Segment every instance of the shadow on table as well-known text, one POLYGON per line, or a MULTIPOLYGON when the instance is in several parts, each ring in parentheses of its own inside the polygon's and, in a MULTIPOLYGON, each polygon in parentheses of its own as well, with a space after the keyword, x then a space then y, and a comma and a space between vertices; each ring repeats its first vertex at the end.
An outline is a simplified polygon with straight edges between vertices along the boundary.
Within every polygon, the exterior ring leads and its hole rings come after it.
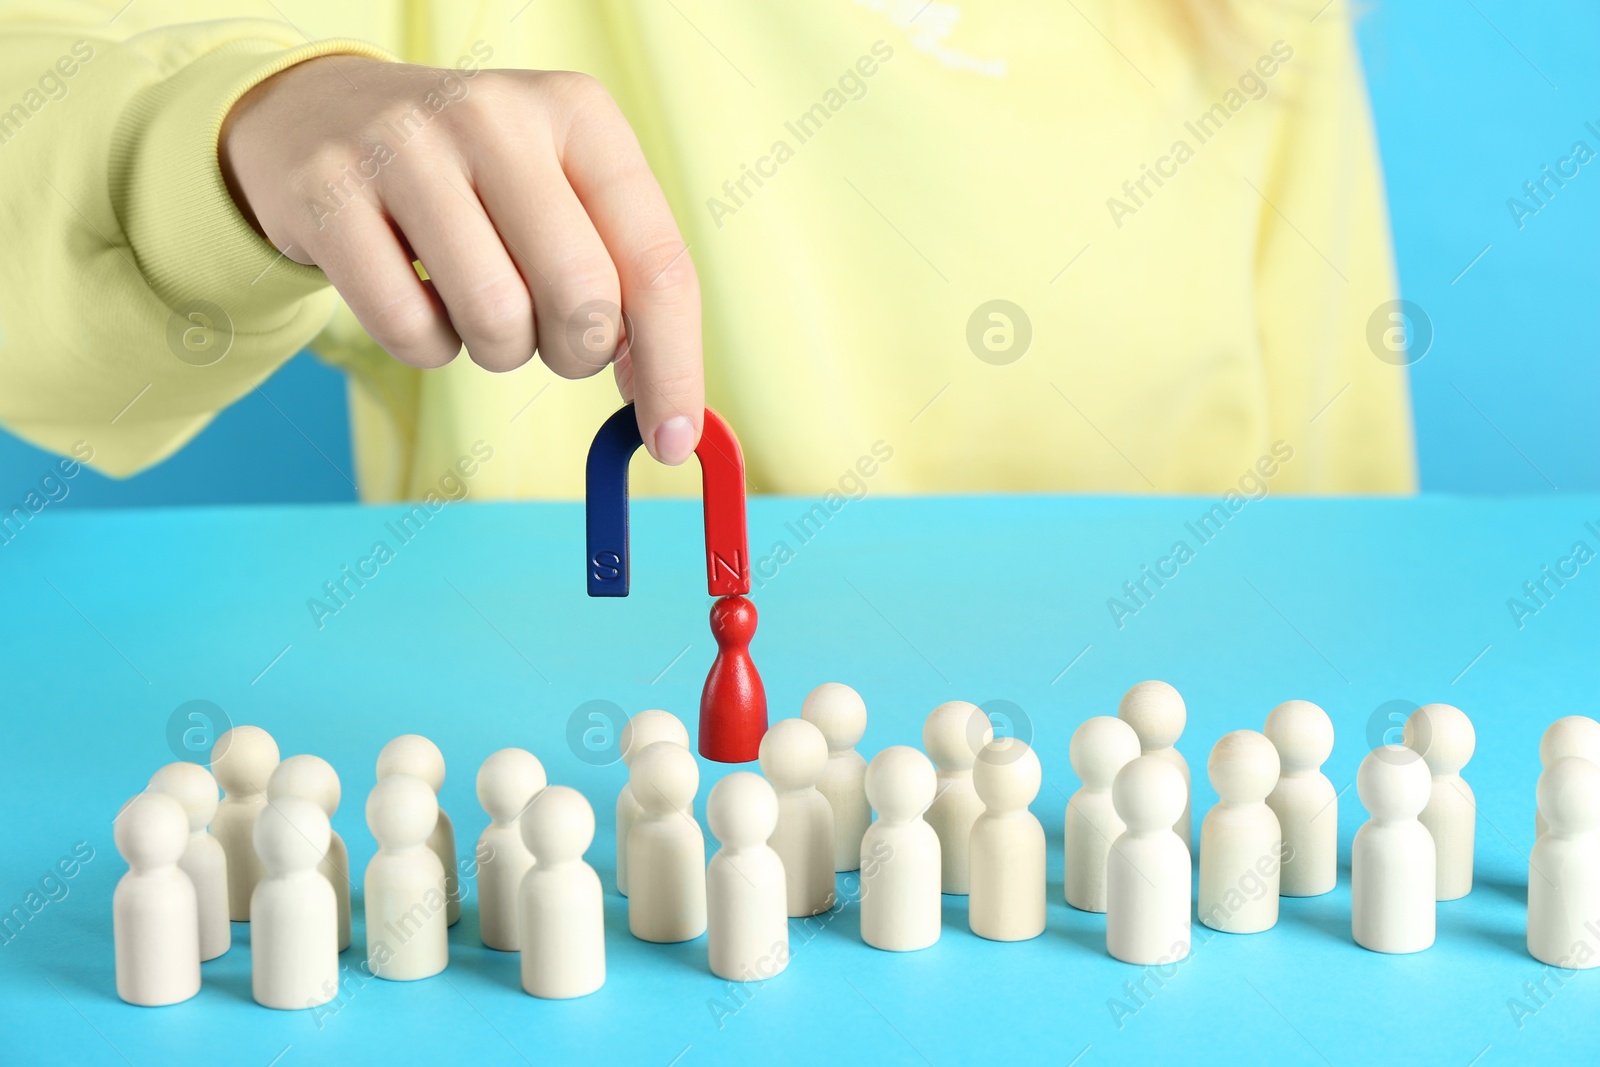
POLYGON ((1464 932, 1469 936, 1493 946, 1508 955, 1525 961, 1534 962, 1527 948, 1526 929, 1468 927, 1464 932))
POLYGON ((1063 882, 1049 882, 1047 886, 1047 927, 1044 937, 1068 942, 1075 948, 1097 956, 1106 956, 1104 915, 1081 911, 1065 903, 1063 882))
POLYGON ((1527 898, 1527 885, 1522 882, 1513 882, 1482 878, 1475 878, 1473 892, 1486 891, 1525 906, 1527 898))
MULTIPOLYGON (((604 922, 605 938, 608 946, 613 946, 623 939, 634 941, 649 948, 654 957, 677 967, 689 970, 702 977, 709 974, 705 932, 687 941, 672 943, 647 943, 635 938, 629 926, 628 911, 628 899, 612 891, 604 895, 604 922)), ((520 985, 520 974, 517 981, 520 985)))
POLYGON ((220 991, 231 998, 254 1004, 250 955, 250 936, 251 924, 246 922, 231 922, 231 946, 223 956, 202 963, 202 992, 208 989, 220 991))
POLYGON ((1280 899, 1279 923, 1291 927, 1296 927, 1329 940, 1347 944, 1353 943, 1348 892, 1342 893, 1338 887, 1328 893, 1315 897, 1285 897, 1280 899))
POLYGON ((799 952, 803 946, 818 936, 825 936, 830 939, 861 943, 859 895, 846 894, 841 899, 837 897, 833 908, 819 915, 807 918, 790 918, 789 923, 791 955, 799 952))

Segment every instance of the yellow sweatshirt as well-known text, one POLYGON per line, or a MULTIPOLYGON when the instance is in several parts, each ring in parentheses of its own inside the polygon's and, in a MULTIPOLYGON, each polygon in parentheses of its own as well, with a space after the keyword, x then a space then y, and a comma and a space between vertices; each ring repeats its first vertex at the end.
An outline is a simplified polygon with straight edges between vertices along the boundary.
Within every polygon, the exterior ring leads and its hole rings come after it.
MULTIPOLYGON (((1168 0, 829 0, 779 5, 736 0, 215 0, 0 3, 0 422, 23 438, 123 476, 164 459, 306 344, 347 372, 358 477, 365 500, 417 497, 466 466, 476 497, 578 497, 589 438, 619 401, 609 374, 570 384, 535 362, 507 375, 488 374, 463 357, 441 371, 400 366, 369 341, 318 270, 285 260, 241 218, 221 181, 216 135, 230 104, 265 77, 316 54, 365 53, 459 69, 446 107, 483 67, 577 68, 603 80, 634 125, 702 277, 708 398, 742 438, 754 491, 816 494, 867 478, 873 492, 1023 490, 1216 493, 1267 478, 1273 491, 1399 493, 1415 488, 1405 370, 1388 350, 1396 285, 1370 116, 1344 2, 1239 3, 1217 39, 1200 45, 1168 0)), ((636 491, 695 492, 696 470, 635 463, 636 491)))

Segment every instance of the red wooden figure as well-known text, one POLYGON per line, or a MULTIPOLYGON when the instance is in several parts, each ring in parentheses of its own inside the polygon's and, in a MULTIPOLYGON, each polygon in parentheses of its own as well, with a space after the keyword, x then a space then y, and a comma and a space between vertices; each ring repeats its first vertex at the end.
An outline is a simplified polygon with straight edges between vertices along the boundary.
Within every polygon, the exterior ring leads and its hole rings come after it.
POLYGON ((741 595, 728 595, 716 600, 710 612, 710 629, 719 646, 702 693, 699 727, 699 751, 704 758, 723 763, 742 763, 757 760, 760 741, 767 729, 767 709, 764 688, 748 648, 757 626, 757 613, 753 602, 741 595))

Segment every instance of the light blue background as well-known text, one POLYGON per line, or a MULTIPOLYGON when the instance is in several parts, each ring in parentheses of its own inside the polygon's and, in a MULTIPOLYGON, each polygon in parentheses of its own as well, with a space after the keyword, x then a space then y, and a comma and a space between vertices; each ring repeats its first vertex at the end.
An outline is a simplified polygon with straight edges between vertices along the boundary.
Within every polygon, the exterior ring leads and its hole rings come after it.
POLYGON ((1494 0, 1450 0, 1432 3, 1378 2, 1358 25, 1386 175, 1402 294, 1425 309, 1436 333, 1432 350, 1411 369, 1422 486, 1425 490, 1533 493, 1600 488, 1600 446, 1593 414, 1600 397, 1600 259, 1593 250, 1600 228, 1600 159, 1594 160, 1519 229, 1505 203, 1566 155, 1578 139, 1600 152, 1600 136, 1584 124, 1600 125, 1600 68, 1592 60, 1591 45, 1600 38, 1600 7, 1573 2, 1527 5, 1494 0))
MULTIPOLYGON (((97 855, 0 953, 0 1060, 96 1065, 381 1063, 388 1067, 563 1062, 801 1064, 1137 1063, 1318 1065, 1567 1063, 1600 1041, 1600 972, 1583 972, 1532 1001, 1523 988, 1548 974, 1523 948, 1539 734, 1558 715, 1597 712, 1600 562, 1591 562, 1518 630, 1505 601, 1579 539, 1600 546, 1600 496, 1564 494, 1517 503, 1438 498, 1390 502, 1265 500, 1249 504, 1120 630, 1104 603, 1174 542, 1211 501, 1024 498, 852 501, 803 545, 786 528, 810 503, 769 497, 751 503, 751 545, 788 539, 795 555, 754 593, 762 618, 753 649, 776 717, 794 716, 805 691, 827 679, 856 685, 870 708, 863 753, 918 740, 924 715, 947 698, 1013 701, 1040 755, 1046 783, 1033 807, 1049 840, 1048 932, 1027 944, 986 943, 966 931, 964 900, 946 897, 942 940, 919 954, 888 954, 863 946, 854 904, 796 949, 793 963, 719 1028, 708 1003, 731 995, 706 969, 705 942, 648 946, 627 935, 625 901, 606 896, 608 982, 596 995, 566 1004, 535 1001, 518 990, 516 959, 476 945, 475 895, 451 937, 451 967, 422 983, 366 982, 333 1017, 269 1011, 250 1001, 246 925, 194 1000, 163 1010, 128 1007, 115 997, 109 902, 124 867, 111 846, 112 815, 172 755, 167 724, 184 702, 203 698, 274 733, 284 753, 318 752, 341 773, 345 797, 335 820, 359 873, 374 852, 362 815, 379 747, 402 731, 433 736, 450 766, 442 794, 464 857, 486 823, 472 792, 478 763, 508 744, 535 751, 553 781, 582 788, 599 815, 590 861, 612 885, 611 811, 624 771, 581 762, 565 740, 570 713, 589 699, 673 710, 691 723, 711 654, 696 502, 636 503, 633 595, 624 600, 584 597, 581 507, 549 504, 448 505, 319 631, 305 601, 387 532, 398 508, 319 507, 47 512, 5 551, 0 596, 18 620, 0 647, 7 712, 5 775, 0 775, 0 909, 9 910, 80 839, 97 855), (1338 737, 1325 771, 1340 790, 1340 887, 1321 898, 1285 901, 1278 927, 1256 936, 1215 935, 1138 1004, 1123 988, 1145 973, 1104 954, 1104 921, 1060 903, 1064 804, 1078 784, 1067 759, 1070 734, 1086 716, 1111 713, 1129 684, 1155 675, 1184 693, 1190 717, 1179 747, 1193 768, 1196 827, 1216 799, 1203 770, 1210 747, 1228 730, 1259 727, 1273 705, 1298 696, 1326 707, 1338 737), (1415 956, 1382 956, 1355 947, 1348 933, 1350 840, 1364 816, 1351 782, 1361 757, 1399 723, 1394 709, 1429 700, 1456 703, 1475 720, 1478 751, 1464 773, 1478 796, 1476 886, 1468 898, 1439 906, 1437 945, 1415 956), (1139 1008, 1119 1028, 1110 999, 1139 1008)), ((724 767, 704 762, 697 812, 724 767)))
MULTIPOLYGON (((1600 34, 1600 8, 1577 0, 1532 6, 1505 0, 1442 0, 1433 4, 1379 0, 1358 21, 1386 176, 1402 293, 1425 311, 1435 332, 1431 350, 1411 369, 1422 488, 1473 493, 1532 493, 1600 489, 1595 411, 1600 402, 1600 263, 1594 240, 1600 230, 1600 160, 1590 164, 1519 230, 1505 202, 1581 139, 1600 152, 1600 139, 1584 123, 1600 124, 1600 71, 1592 52, 1600 34)), ((342 377, 302 354, 262 388, 225 412, 198 439, 168 462, 123 484, 90 473, 73 481, 63 506, 349 500, 355 498, 342 377)), ((44 473, 52 458, 0 433, 0 500, 15 500, 44 473)))

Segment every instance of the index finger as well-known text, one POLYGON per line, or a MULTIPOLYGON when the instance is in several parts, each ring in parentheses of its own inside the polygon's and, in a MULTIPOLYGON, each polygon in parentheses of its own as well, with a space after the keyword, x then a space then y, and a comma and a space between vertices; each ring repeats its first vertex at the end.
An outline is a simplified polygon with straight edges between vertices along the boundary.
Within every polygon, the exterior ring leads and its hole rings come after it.
POLYGON ((579 76, 565 89, 574 96, 565 124, 556 128, 561 165, 616 266, 629 337, 627 349, 642 440, 656 460, 670 464, 684 463, 699 441, 705 408, 700 291, 695 265, 633 132, 610 97, 595 81, 579 76))

